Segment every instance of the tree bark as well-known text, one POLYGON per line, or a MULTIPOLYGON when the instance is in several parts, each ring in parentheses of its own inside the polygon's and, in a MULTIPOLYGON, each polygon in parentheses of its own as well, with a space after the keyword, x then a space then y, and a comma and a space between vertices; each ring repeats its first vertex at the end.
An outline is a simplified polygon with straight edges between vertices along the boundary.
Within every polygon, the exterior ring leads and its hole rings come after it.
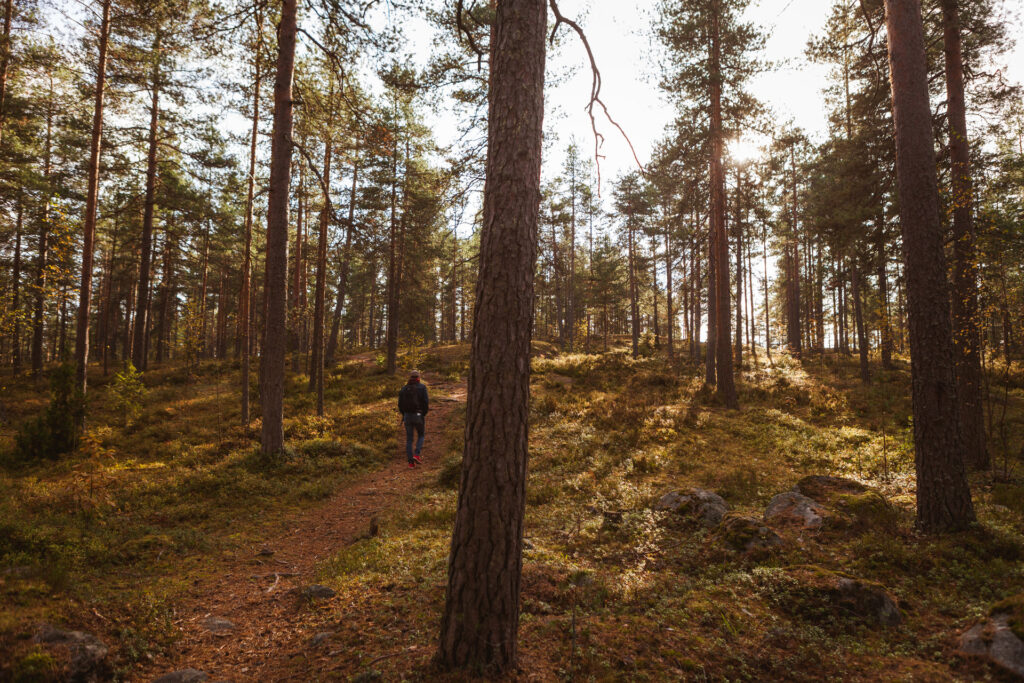
MULTIPOLYGON (((247 430, 250 420, 250 399, 251 333, 250 310, 251 302, 253 209, 254 205, 256 160, 260 111, 260 93, 262 78, 258 42, 253 57, 254 72, 253 91, 253 108, 249 155, 249 169, 247 183, 247 194, 244 223, 244 250, 238 322, 239 326, 241 354, 241 420, 243 425, 247 430)), ((257 8, 256 17, 257 34, 262 38, 262 12, 257 8)))
POLYGON ((292 149, 293 100, 292 93, 297 25, 297 0, 282 0, 282 11, 278 31, 279 50, 274 95, 275 104, 270 169, 265 277, 267 308, 265 326, 266 332, 261 366, 262 382, 261 399, 262 417, 261 451, 264 457, 277 457, 284 447, 283 421, 283 401, 286 346, 286 309, 288 256, 288 208, 292 149))
POLYGON ((331 200, 326 188, 330 187, 332 144, 329 137, 324 144, 324 163, 322 176, 325 186, 322 206, 319 221, 319 230, 317 246, 317 259, 315 288, 311 364, 309 391, 317 391, 317 414, 322 417, 324 412, 323 397, 324 345, 324 325, 326 298, 326 269, 328 232, 331 210, 331 200))
POLYGON ((87 366, 89 354, 89 329, 91 306, 95 231, 103 118, 104 95, 111 0, 104 0, 99 41, 99 51, 94 101, 94 111, 87 183, 87 196, 83 235, 82 268, 77 318, 75 354, 76 366, 76 383, 80 392, 85 394, 87 381, 87 366))
POLYGON ((20 373, 22 360, 21 355, 20 324, 21 320, 20 311, 21 304, 20 300, 21 268, 21 245, 23 225, 23 196, 19 190, 17 204, 15 253, 12 280, 12 309, 14 316, 12 335, 12 363, 14 375, 20 373))
POLYGON ((731 340, 729 256, 728 236, 725 224, 725 181, 722 161, 724 142, 722 123, 722 75, 720 35, 720 0, 712 0, 710 77, 711 83, 711 155, 709 179, 711 187, 711 226, 714 245, 713 253, 714 269, 717 283, 715 308, 716 314, 716 364, 717 392, 721 401, 729 408, 738 408, 738 397, 734 380, 731 340))
POLYGON ((399 229, 397 216, 398 156, 398 136, 396 130, 392 161, 392 184, 390 202, 389 241, 387 292, 387 319, 385 335, 386 355, 386 372, 390 375, 395 375, 397 371, 398 324, 399 292, 401 274, 399 262, 399 229))
POLYGON ((961 31, 961 25, 957 0, 942 0, 951 172, 953 243, 953 260, 952 275, 953 285, 952 308, 954 339, 954 357, 957 380, 958 404, 961 432, 964 443, 964 457, 969 466, 976 469, 987 469, 991 463, 985 440, 980 349, 977 258, 973 220, 973 185, 971 177, 969 141, 967 135, 961 31))
POLYGON ((975 516, 962 455, 962 440, 958 427, 949 294, 943 246, 921 11, 919 0, 885 0, 897 162, 897 175, 906 268, 907 309, 910 333, 917 483, 917 524, 924 532, 943 532, 964 529, 974 522, 975 516))
POLYGON ((11 35, 11 30, 13 18, 13 0, 6 0, 4 10, 3 43, 0 47, 3 52, 0 62, 0 142, 2 142, 4 125, 6 116, 6 99, 8 74, 12 50, 11 35))
POLYGON ((479 275, 475 302, 462 476, 449 564, 448 584, 437 659, 444 666, 482 671, 496 675, 512 670, 516 661, 528 438, 529 377, 543 126, 546 11, 545 0, 517 0, 498 3, 491 38, 488 146, 479 275))
POLYGON ((852 293, 854 301, 854 311, 859 360, 860 377, 863 383, 870 383, 871 379, 868 355, 868 346, 865 322, 863 313, 862 296, 862 278, 859 264, 856 256, 851 269, 852 287, 852 293))
POLYGON ((147 363, 147 338, 148 301, 154 216, 157 168, 160 80, 160 48, 161 38, 159 32, 154 40, 150 114, 144 211, 140 251, 141 257, 139 272, 132 353, 132 361, 137 370, 145 371, 147 363))
POLYGON ((35 283, 36 288, 33 315, 33 336, 31 352, 32 373, 35 377, 41 373, 44 361, 43 348, 43 321, 46 297, 50 211, 50 202, 52 195, 50 184, 52 161, 52 127, 54 111, 53 93, 54 93, 52 72, 49 79, 50 86, 47 109, 45 141, 44 176, 45 190, 42 197, 44 204, 42 208, 38 239, 38 256, 35 283))
POLYGON ((354 151, 353 164, 353 174, 349 200, 348 221, 346 227, 345 241, 342 253, 342 258, 331 332, 326 351, 325 361, 327 365, 333 364, 338 344, 341 318, 347 287, 350 264, 352 238, 355 231, 354 218, 359 170, 359 152, 358 148, 354 151))

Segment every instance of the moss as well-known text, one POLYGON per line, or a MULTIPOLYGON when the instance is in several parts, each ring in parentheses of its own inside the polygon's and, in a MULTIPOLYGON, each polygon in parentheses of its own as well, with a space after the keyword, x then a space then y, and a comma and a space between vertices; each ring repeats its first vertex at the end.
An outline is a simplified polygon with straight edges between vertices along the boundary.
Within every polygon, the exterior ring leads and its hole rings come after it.
POLYGON ((1005 614, 1009 616, 1009 625, 1014 634, 1023 641, 1024 639, 1024 592, 1005 599, 993 605, 990 611, 990 616, 994 616, 998 614, 1005 614))
POLYGON ((11 680, 15 683, 46 683, 59 680, 59 666, 52 655, 40 649, 36 649, 19 659, 14 665, 11 672, 12 676, 11 680))
POLYGON ((873 491, 866 491, 862 493, 839 494, 834 498, 836 507, 852 515, 859 523, 869 526, 884 526, 893 524, 898 518, 898 513, 880 493, 873 491))

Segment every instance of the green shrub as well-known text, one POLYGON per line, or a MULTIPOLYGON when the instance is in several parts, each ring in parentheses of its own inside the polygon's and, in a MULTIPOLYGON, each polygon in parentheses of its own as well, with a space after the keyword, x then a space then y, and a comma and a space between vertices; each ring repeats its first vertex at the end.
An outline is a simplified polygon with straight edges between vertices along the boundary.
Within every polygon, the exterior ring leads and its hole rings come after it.
POLYGON ((142 401, 145 395, 145 388, 141 379, 141 375, 130 361, 125 363, 124 369, 116 375, 110 385, 110 396, 114 408, 121 413, 124 426, 128 425, 140 416, 142 401))
POLYGON ((51 400, 49 405, 43 413, 23 424, 16 435, 14 456, 15 460, 24 463, 37 461, 43 459, 55 459, 64 454, 71 452, 77 447, 85 411, 84 397, 75 385, 74 367, 66 362, 54 370, 50 377, 51 400))

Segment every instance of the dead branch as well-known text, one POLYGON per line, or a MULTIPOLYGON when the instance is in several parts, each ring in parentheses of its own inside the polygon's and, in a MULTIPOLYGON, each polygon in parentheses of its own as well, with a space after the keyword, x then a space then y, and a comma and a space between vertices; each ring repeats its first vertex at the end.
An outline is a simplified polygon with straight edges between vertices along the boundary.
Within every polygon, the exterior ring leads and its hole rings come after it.
POLYGON ((597 167, 598 193, 600 197, 601 176, 600 159, 604 158, 599 152, 605 138, 598 132, 594 112, 594 105, 598 103, 609 122, 616 127, 627 143, 641 174, 646 175, 644 167, 640 161, 632 142, 621 126, 611 115, 600 95, 602 84, 601 74, 597 66, 593 51, 584 32, 577 22, 562 16, 556 0, 548 0, 556 21, 551 33, 550 40, 552 44, 559 28, 563 23, 573 29, 580 38, 586 50, 590 63, 593 76, 591 94, 586 110, 590 119, 595 140, 595 160, 597 167))

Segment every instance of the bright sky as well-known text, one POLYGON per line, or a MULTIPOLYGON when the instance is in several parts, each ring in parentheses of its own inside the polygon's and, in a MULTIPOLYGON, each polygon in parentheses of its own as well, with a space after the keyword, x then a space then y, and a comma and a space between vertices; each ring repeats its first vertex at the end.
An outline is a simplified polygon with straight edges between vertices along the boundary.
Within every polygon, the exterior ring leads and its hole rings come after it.
MULTIPOLYGON (((624 3, 601 0, 561 0, 558 5, 566 17, 586 15, 582 22, 594 51, 603 79, 603 98, 631 138, 643 163, 671 117, 671 110, 661 99, 655 78, 656 68, 652 54, 650 27, 655 0, 640 0, 624 3)), ((754 0, 748 16, 750 21, 764 28, 768 37, 764 56, 777 64, 773 71, 759 77, 753 84, 752 91, 774 111, 779 120, 792 119, 813 136, 825 134, 827 125, 821 92, 827 81, 827 67, 806 62, 804 51, 810 36, 821 33, 833 3, 829 0, 754 0)), ((589 122, 583 108, 589 98, 590 68, 580 68, 570 81, 548 95, 549 105, 561 110, 567 117, 560 128, 563 141, 574 135, 589 150, 593 147, 589 122)), ((603 151, 608 157, 603 163, 603 174, 606 179, 635 166, 627 146, 606 122, 601 129, 607 139, 603 151)), ((586 66, 586 54, 574 39, 550 64, 557 69, 571 63, 586 66)), ((1020 32, 1020 43, 1007 61, 1009 79, 1018 82, 1024 81, 1024 32, 1020 32)), ((1024 0, 1003 0, 1005 11, 1020 16, 1024 10, 1024 0)))

